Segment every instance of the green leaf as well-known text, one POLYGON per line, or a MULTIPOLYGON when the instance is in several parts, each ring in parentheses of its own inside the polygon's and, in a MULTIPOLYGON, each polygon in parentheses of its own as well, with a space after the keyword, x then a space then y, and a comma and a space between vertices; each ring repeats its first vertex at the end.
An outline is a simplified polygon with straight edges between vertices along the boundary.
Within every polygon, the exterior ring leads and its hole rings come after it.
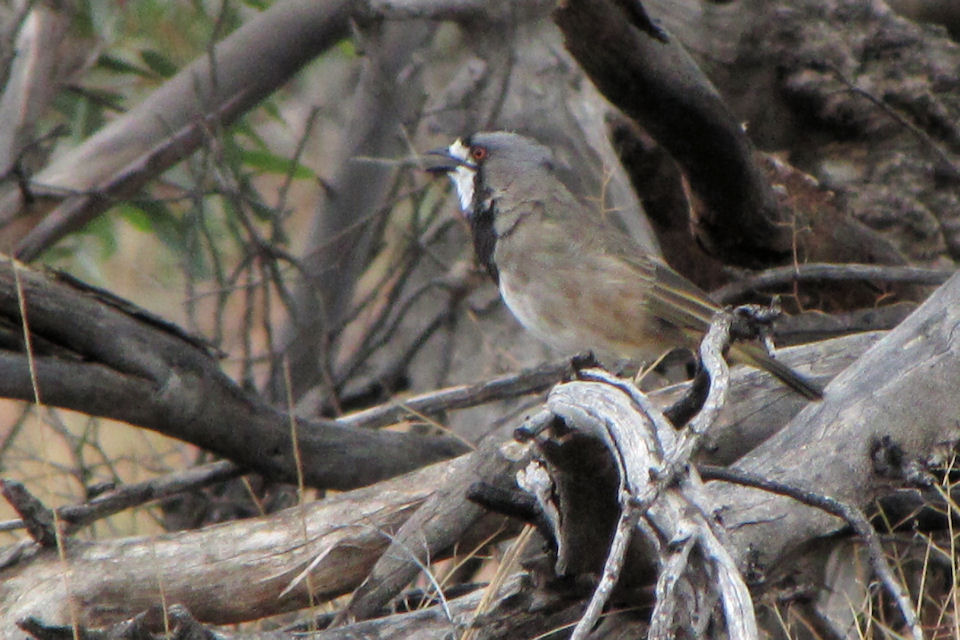
POLYGON ((77 141, 87 138, 103 124, 103 110, 99 103, 84 95, 76 94, 72 92, 66 92, 61 96, 65 98, 64 103, 68 107, 67 115, 70 120, 70 130, 77 141))
POLYGON ((98 59, 96 65, 99 68, 112 73, 123 74, 130 74, 148 78, 155 78, 156 74, 137 65, 128 62, 118 57, 104 53, 98 59))
POLYGON ((271 118, 276 121, 285 125, 287 124, 277 104, 272 100, 267 100, 261 104, 261 109, 271 118))
POLYGON ((146 233, 153 233, 154 227, 150 215, 140 208, 132 204, 125 203, 118 206, 120 217, 137 230, 146 233))
POLYGON ((264 150, 242 150, 241 157, 244 164, 263 173, 283 175, 291 175, 295 179, 316 179, 316 174, 308 168, 285 157, 264 150))
POLYGON ((96 238, 100 243, 100 258, 105 260, 114 255, 118 246, 114 222, 110 216, 101 215, 94 218, 84 226, 83 232, 96 238))
POLYGON ((261 149, 266 150, 268 149, 268 145, 264 139, 257 132, 255 128, 250 125, 248 121, 244 118, 234 125, 233 130, 236 135, 247 139, 261 149))
POLYGON ((357 52, 355 42, 350 38, 345 38, 336 44, 336 49, 343 55, 350 58, 357 57, 357 52))
POLYGON ((171 77, 177 73, 177 67, 172 61, 159 51, 148 49, 140 51, 140 56, 151 70, 162 77, 167 78, 171 77))
POLYGON ((184 242, 180 219, 163 203, 151 200, 139 200, 126 203, 120 207, 120 212, 123 219, 132 226, 141 231, 154 234, 159 241, 175 252, 182 254, 184 250, 184 242))

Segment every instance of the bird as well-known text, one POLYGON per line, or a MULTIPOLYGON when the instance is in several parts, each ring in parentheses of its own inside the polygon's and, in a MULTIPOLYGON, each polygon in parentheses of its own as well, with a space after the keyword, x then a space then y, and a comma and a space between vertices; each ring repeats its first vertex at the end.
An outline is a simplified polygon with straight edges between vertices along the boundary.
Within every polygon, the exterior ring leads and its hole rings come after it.
MULTIPOLYGON (((680 347, 695 350, 719 307, 703 290, 670 267, 662 258, 643 249, 597 210, 576 197, 557 176, 557 168, 550 148, 527 136, 509 131, 478 132, 455 140, 450 146, 426 152, 442 159, 426 168, 435 175, 447 175, 454 185, 461 211, 470 225, 476 258, 496 283, 505 306, 528 332, 563 352, 571 354, 589 350, 600 358, 630 359, 650 363, 669 350, 680 347)), ((822 398, 821 388, 770 355, 756 343, 737 342, 730 348, 734 360, 762 368, 808 399, 822 398)))

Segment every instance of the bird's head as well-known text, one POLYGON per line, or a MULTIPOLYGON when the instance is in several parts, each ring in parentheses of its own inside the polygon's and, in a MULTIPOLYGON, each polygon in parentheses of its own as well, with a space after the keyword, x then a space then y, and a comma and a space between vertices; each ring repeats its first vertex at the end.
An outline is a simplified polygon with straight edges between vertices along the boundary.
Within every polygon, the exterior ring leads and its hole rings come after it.
POLYGON ((456 189, 461 210, 468 218, 476 215, 479 209, 485 211, 491 207, 497 194, 518 180, 537 170, 552 169, 552 154, 548 148, 529 138, 515 133, 505 132, 481 132, 455 140, 450 146, 428 152, 444 159, 427 168, 432 173, 449 175, 456 189))

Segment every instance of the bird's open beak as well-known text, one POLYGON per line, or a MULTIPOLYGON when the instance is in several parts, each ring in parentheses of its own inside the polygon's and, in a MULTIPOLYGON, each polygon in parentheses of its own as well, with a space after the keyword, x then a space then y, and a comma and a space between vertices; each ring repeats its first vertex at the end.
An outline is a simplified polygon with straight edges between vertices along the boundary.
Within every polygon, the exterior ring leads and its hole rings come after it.
POLYGON ((460 166, 464 166, 472 169, 476 168, 474 165, 453 155, 447 148, 439 148, 427 151, 424 155, 439 156, 444 160, 433 161, 425 167, 425 171, 435 174, 445 174, 455 170, 460 166))

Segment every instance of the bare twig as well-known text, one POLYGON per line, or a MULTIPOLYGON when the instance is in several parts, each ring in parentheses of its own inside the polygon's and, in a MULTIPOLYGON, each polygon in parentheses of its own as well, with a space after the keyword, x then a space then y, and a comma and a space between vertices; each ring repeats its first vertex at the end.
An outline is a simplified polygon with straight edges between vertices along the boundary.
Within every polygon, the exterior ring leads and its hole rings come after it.
POLYGON ((674 468, 678 465, 686 465, 695 453, 708 429, 716 420, 723 405, 729 385, 729 369, 723 354, 729 344, 732 319, 731 313, 720 311, 715 314, 708 331, 700 344, 699 353, 701 364, 710 377, 709 389, 701 411, 690 422, 687 429, 682 432, 669 462, 669 466, 674 468))
MULTIPOLYGON (((69 531, 127 509, 184 492, 191 491, 236 477, 244 471, 230 461, 220 461, 169 474, 148 481, 126 485, 102 494, 85 503, 56 508, 57 518, 64 523, 69 531)), ((23 520, 10 520, 0 523, 0 532, 18 529, 28 526, 23 520)))
MULTIPOLYGON (((709 505, 697 487, 701 486, 695 472, 687 478, 688 461, 720 410, 730 379, 722 353, 728 343, 733 316, 728 312, 719 312, 701 346, 701 358, 711 380, 704 410, 681 435, 633 384, 596 369, 581 371, 580 378, 605 383, 592 388, 593 382, 571 383, 555 389, 548 400, 548 408, 571 428, 589 434, 601 440, 611 456, 619 477, 619 515, 600 581, 571 637, 576 640, 585 638, 593 628, 621 575, 632 536, 638 528, 661 556, 661 575, 651 637, 664 638, 674 637, 677 597, 673 590, 687 569, 689 550, 665 557, 670 549, 695 543, 716 578, 715 587, 723 604, 730 638, 752 639, 758 636, 749 592, 733 558, 712 526, 709 505), (607 384, 618 389, 630 400, 630 410, 623 406, 622 396, 606 394, 607 384)), ((576 528, 577 508, 559 501, 564 514, 550 518, 553 495, 569 495, 569 489, 560 488, 533 492, 553 528, 576 528)), ((564 533, 559 529, 553 533, 558 539, 558 566, 566 553, 559 538, 564 533)), ((545 458, 551 458, 544 443, 541 447, 545 458)), ((553 482, 567 483, 562 474, 553 482)), ((540 418, 540 423, 551 424, 546 418, 540 418)), ((528 491, 535 485, 526 483, 528 491)))
POLYGON ((400 401, 394 401, 340 418, 335 422, 344 427, 376 428, 392 424, 408 418, 423 414, 432 415, 445 410, 464 408, 497 400, 515 397, 541 391, 573 375, 577 368, 579 360, 567 358, 518 373, 499 377, 488 381, 471 385, 460 385, 416 396, 400 401))
POLYGON ((847 263, 849 264, 809 263, 767 269, 756 273, 746 278, 728 284, 712 292, 712 298, 721 303, 728 303, 738 300, 752 291, 799 282, 820 281, 843 281, 866 280, 882 282, 893 282, 926 285, 940 285, 955 271, 946 269, 933 269, 918 267, 847 263))
POLYGON ((620 577, 629 544, 642 512, 640 506, 633 501, 629 496, 621 496, 622 508, 614 535, 603 570, 600 582, 595 589, 583 616, 576 626, 571 636, 571 640, 585 640, 599 620, 603 609, 620 577))
POLYGON ((649 638, 655 639, 669 633, 674 614, 676 599, 673 594, 688 565, 690 552, 695 547, 696 537, 688 536, 680 542, 672 544, 667 548, 661 550, 661 565, 655 590, 655 594, 658 605, 651 616, 649 638))
POLYGON ((56 547, 56 525, 54 513, 29 492, 22 483, 10 479, 0 481, 0 492, 12 507, 19 513, 28 532, 35 542, 44 547, 56 547))
MULTIPOLYGON (((68 233, 79 228, 117 202, 132 196, 148 181, 154 178, 163 168, 171 165, 184 157, 185 151, 195 148, 204 137, 204 120, 188 124, 172 135, 164 139, 100 185, 93 191, 67 194, 67 198, 24 237, 17 245, 16 256, 25 261, 31 260, 68 233)), ((242 98, 238 97, 224 103, 213 118, 228 118, 244 106, 242 98)))
MULTIPOLYGON (((35 401, 34 379, 46 405, 80 410, 92 415, 115 418, 186 440, 274 478, 295 478, 287 417, 257 397, 238 388, 206 350, 120 306, 109 305, 89 292, 24 268, 14 272, 11 263, 0 261, 0 316, 19 333, 22 298, 29 310, 31 335, 43 337, 75 355, 71 358, 28 352, 29 360, 16 351, 0 350, 0 391, 8 397, 35 401)), ((389 432, 374 433, 340 426, 334 421, 300 421, 305 478, 312 486, 358 486, 465 452, 464 443, 451 437, 389 432), (367 462, 343 464, 343 456, 367 462)))
POLYGON ((941 169, 948 172, 954 180, 960 179, 960 169, 947 152, 923 129, 909 120, 903 115, 892 107, 887 101, 856 85, 836 65, 828 64, 826 66, 840 82, 844 84, 854 95, 858 95, 868 100, 895 121, 909 131, 925 146, 933 152, 940 164, 941 169))

